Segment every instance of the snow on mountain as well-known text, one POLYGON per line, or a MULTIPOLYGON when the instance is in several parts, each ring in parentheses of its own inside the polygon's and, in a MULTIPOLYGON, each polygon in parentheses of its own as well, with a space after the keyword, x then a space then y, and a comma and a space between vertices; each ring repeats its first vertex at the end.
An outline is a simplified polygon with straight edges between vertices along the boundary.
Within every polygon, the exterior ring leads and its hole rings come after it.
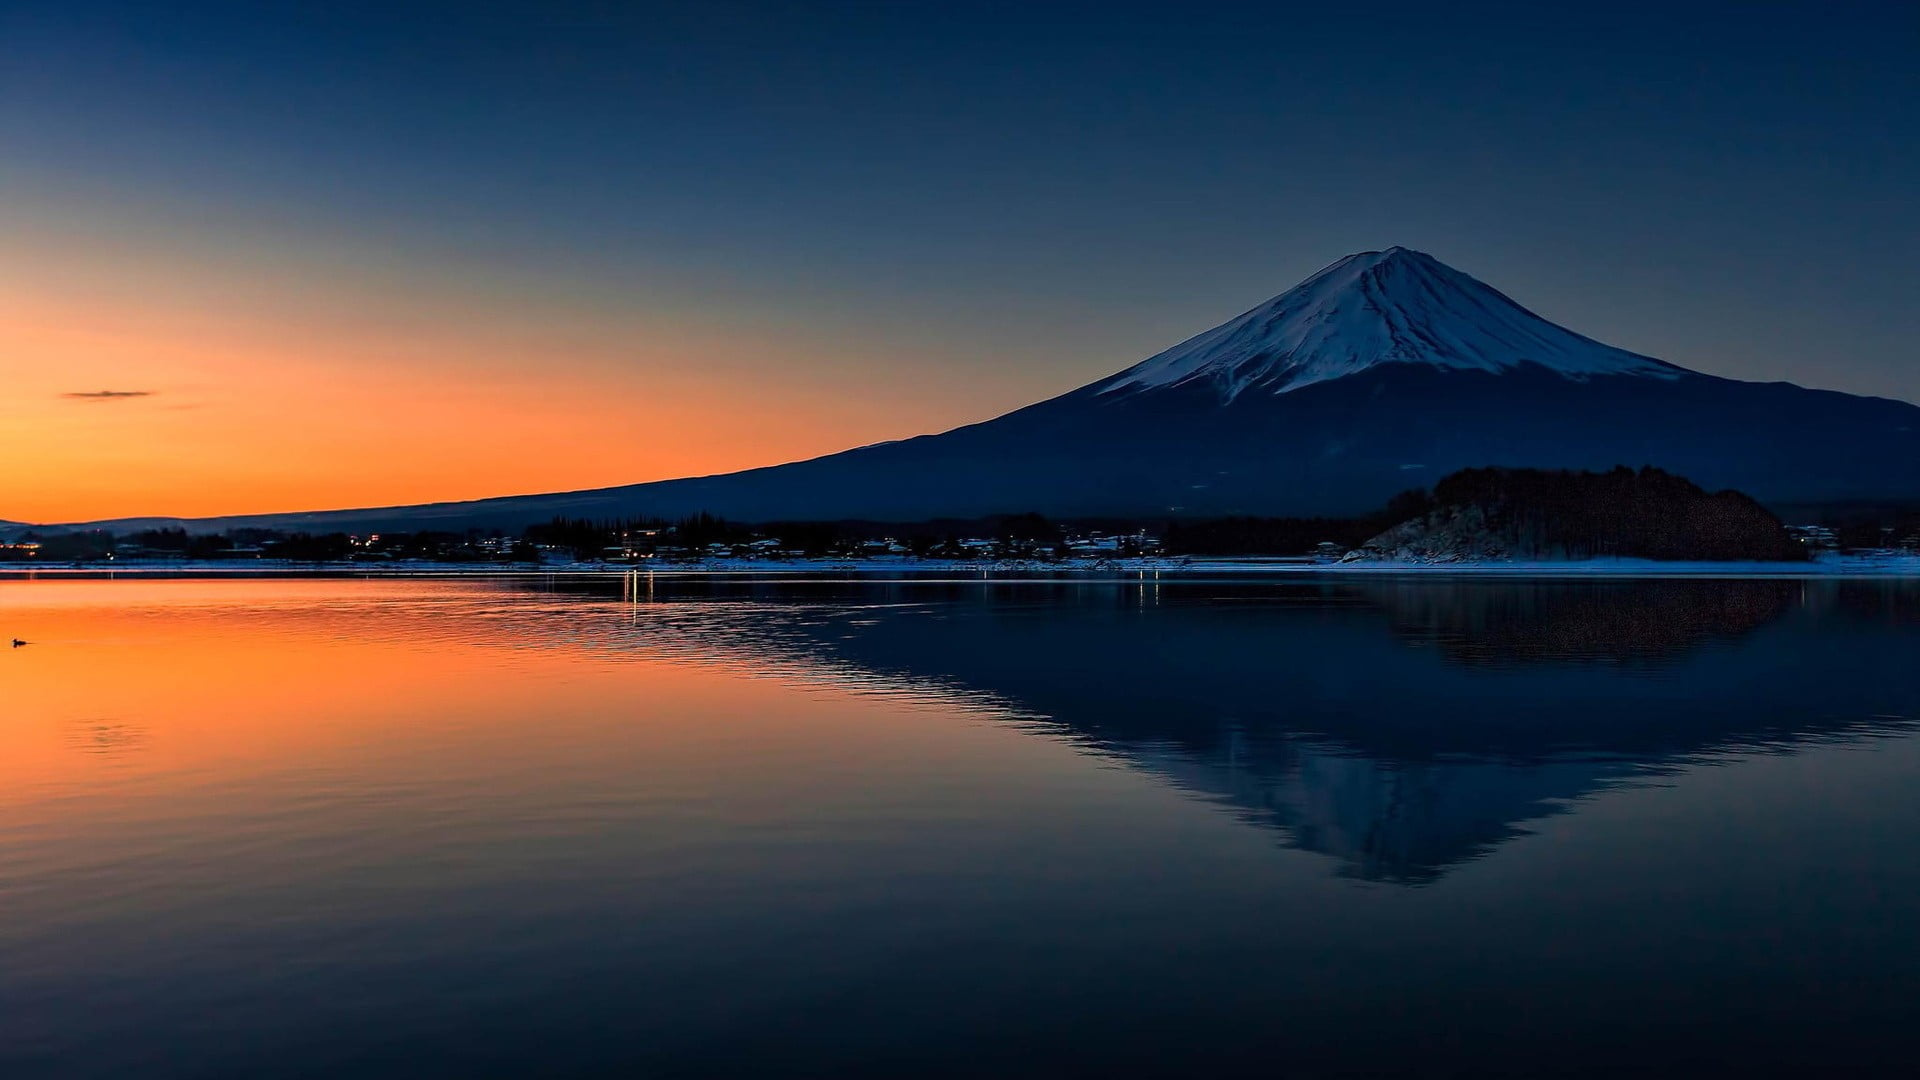
POLYGON ((1383 251, 1354 254, 1333 263, 1285 293, 1225 323, 1154 356, 1094 386, 1100 394, 1123 394, 1174 386, 1212 386, 1226 403, 1249 391, 1284 393, 1386 364, 1425 364, 1436 368, 1501 372, 1531 364, 1573 379, 1622 374, 1671 379, 1688 374, 1685 369, 1597 342, 1541 318, 1491 287, 1422 253, 1396 246, 1383 251))

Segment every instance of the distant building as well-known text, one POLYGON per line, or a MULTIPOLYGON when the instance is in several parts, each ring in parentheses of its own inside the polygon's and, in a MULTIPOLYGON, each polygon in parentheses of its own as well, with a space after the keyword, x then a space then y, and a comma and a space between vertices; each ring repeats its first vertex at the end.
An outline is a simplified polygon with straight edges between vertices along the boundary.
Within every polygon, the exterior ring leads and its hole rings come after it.
POLYGON ((1837 534, 1833 528, 1817 525, 1788 525, 1786 530, 1803 545, 1813 550, 1837 550, 1840 546, 1837 534))
POLYGON ((1141 555, 1157 552, 1163 544, 1161 540, 1141 532, 1132 534, 1093 534, 1067 538, 1064 550, 1073 555, 1087 557, 1107 557, 1141 555))

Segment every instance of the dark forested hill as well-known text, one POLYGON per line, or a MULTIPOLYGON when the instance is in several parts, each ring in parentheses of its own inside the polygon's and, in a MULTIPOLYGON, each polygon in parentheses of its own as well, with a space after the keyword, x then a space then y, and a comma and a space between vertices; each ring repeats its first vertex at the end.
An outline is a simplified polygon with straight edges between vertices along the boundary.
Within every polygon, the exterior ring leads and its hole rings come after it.
POLYGON ((1780 520, 1751 497, 1736 491, 1707 492, 1687 479, 1653 468, 1619 468, 1605 472, 1496 468, 1465 469, 1443 478, 1433 490, 1434 508, 1375 537, 1362 547, 1363 557, 1430 559, 1508 558, 1539 559, 1579 559, 1606 557, 1715 561, 1738 560, 1796 561, 1808 558, 1805 548, 1787 532, 1780 520))

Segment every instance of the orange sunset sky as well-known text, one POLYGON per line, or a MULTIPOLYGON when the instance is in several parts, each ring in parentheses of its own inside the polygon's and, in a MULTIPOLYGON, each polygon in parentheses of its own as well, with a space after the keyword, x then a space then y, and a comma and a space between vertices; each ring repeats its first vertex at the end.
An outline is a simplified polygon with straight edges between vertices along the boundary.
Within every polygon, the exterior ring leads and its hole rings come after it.
POLYGON ((920 342, 894 382, 867 374, 905 344, 863 326, 827 333, 772 317, 724 316, 677 294, 576 298, 553 284, 412 265, 393 251, 329 251, 325 239, 282 238, 285 248, 232 248, 194 236, 86 227, 76 215, 51 227, 9 229, 0 248, 0 349, 8 366, 0 413, 11 451, 0 459, 0 518, 61 522, 140 514, 201 515, 412 502, 609 485, 767 464, 958 423, 1019 400, 1020 380, 975 378, 941 350, 920 342))
POLYGON ((393 504, 603 486, 758 466, 965 423, 1062 388, 1006 363, 978 362, 883 319, 820 328, 762 296, 709 283, 707 296, 639 281, 618 297, 498 265, 413 265, 403 253, 316 236, 268 235, 243 246, 185 231, 88 224, 79 210, 62 218, 43 212, 32 222, 16 214, 0 245, 0 355, 8 359, 0 418, 13 450, 0 459, 0 519, 52 522, 153 514, 189 516, 393 504))

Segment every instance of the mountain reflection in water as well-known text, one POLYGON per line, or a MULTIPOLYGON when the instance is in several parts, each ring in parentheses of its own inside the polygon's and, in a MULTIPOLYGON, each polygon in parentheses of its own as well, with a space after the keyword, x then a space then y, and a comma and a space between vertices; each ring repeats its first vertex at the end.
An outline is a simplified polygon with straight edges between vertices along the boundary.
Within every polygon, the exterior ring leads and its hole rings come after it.
MULTIPOLYGON (((1910 584, 1739 580, 1544 581, 1392 580, 1353 584, 765 583, 657 578, 628 601, 638 610, 674 609, 675 618, 638 618, 604 644, 718 659, 756 669, 804 669, 838 689, 933 692, 1041 719, 1051 728, 1276 831, 1287 845, 1333 857, 1342 876, 1404 884, 1428 883, 1597 791, 1719 755, 1905 732, 1913 725, 1920 681, 1905 673, 1920 632, 1920 594, 1910 584), (1901 629, 1901 633, 1846 633, 1846 624, 1901 629)), ((603 593, 605 582, 540 586, 603 593)))

